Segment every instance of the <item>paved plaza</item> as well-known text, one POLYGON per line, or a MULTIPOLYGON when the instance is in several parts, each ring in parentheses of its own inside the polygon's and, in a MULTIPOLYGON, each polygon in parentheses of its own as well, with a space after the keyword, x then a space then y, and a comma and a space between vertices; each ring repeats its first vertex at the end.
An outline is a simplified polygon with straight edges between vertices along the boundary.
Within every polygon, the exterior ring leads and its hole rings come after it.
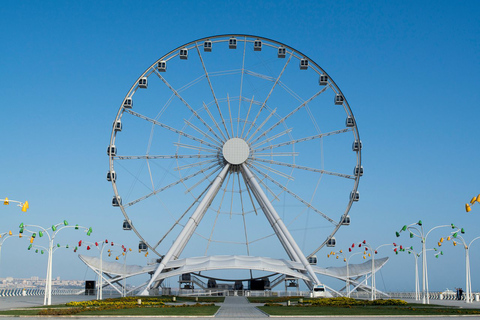
MULTIPOLYGON (((215 303, 221 307, 215 316, 199 317, 181 317, 159 316, 152 316, 140 317, 143 319, 161 319, 168 320, 189 319, 199 319, 214 318, 220 320, 253 319, 268 318, 268 316, 255 307, 263 305, 259 304, 249 303, 245 297, 236 296, 234 297, 226 297, 224 303, 215 303)), ((393 320, 410 318, 430 320, 441 319, 458 319, 466 317, 470 319, 480 319, 480 316, 472 315, 473 316, 464 315, 462 316, 430 316, 426 317, 402 316, 391 316, 387 317, 381 316, 339 316, 287 317, 273 316, 269 318, 277 318, 285 320, 303 319, 301 320, 316 319, 332 320, 337 319, 347 320, 372 318, 379 319, 386 319, 393 320)), ((19 308, 41 306, 43 305, 43 296, 28 296, 26 297, 4 297, 0 298, 0 310, 5 310, 19 308)), ((463 301, 447 300, 431 300, 431 304, 465 308, 476 308, 480 309, 480 302, 475 302, 467 304, 463 301)), ((60 304, 75 301, 90 300, 95 298, 95 296, 73 295, 69 296, 52 296, 52 304, 60 304)), ((102 316, 101 319, 114 319, 118 320, 122 319, 139 318, 137 317, 116 317, 102 316)), ((85 316, 67 316, 71 319, 83 319, 88 318, 85 316)), ((1 319, 18 319, 18 317, 0 316, 1 319)), ((22 317, 22 319, 38 319, 41 317, 22 317)), ((418 303, 418 301, 406 299, 404 300, 410 303, 418 303)), ((65 318, 63 317, 53 317, 48 318, 65 318)))

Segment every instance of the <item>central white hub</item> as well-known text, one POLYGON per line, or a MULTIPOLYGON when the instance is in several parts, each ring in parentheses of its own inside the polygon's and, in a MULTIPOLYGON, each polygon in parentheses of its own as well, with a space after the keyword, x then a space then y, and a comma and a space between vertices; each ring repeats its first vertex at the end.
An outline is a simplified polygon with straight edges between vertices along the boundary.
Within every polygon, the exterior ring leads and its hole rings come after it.
POLYGON ((238 165, 243 163, 247 160, 249 156, 250 150, 249 146, 245 140, 238 138, 232 138, 225 142, 223 149, 223 156, 225 160, 229 163, 233 165, 238 165))

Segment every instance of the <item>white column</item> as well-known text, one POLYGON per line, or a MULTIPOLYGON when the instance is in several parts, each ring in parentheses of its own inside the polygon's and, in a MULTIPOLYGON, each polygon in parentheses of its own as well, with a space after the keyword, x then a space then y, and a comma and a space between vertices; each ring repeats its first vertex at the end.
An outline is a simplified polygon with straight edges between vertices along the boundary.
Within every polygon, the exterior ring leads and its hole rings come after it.
POLYGON ((193 234, 208 208, 216 196, 221 187, 231 165, 227 163, 225 166, 215 179, 210 188, 176 239, 162 260, 146 287, 141 293, 140 295, 148 295, 148 290, 165 267, 168 262, 172 259, 176 259, 181 253, 193 234))

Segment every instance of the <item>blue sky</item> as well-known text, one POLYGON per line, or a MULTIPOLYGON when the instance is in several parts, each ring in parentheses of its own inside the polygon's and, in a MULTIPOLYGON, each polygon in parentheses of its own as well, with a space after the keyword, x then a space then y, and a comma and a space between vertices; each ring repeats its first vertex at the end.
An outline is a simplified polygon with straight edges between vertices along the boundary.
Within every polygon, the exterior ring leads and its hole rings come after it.
MULTIPOLYGON (((2 89, 3 119, 0 131, 2 138, 0 197, 29 200, 31 210, 25 215, 13 207, 2 207, 2 230, 15 229, 21 221, 46 225, 64 220, 94 227, 93 239, 108 238, 134 247, 138 240, 134 235, 120 230, 122 218, 118 210, 110 206, 112 191, 105 179, 109 161, 104 151, 109 142, 111 126, 121 101, 140 74, 163 54, 189 41, 215 34, 240 33, 258 35, 285 43, 308 55, 329 73, 345 94, 356 117, 363 145, 362 161, 365 171, 360 183, 361 200, 351 209, 352 225, 339 231, 337 238, 339 249, 364 239, 376 244, 397 241, 393 233, 403 225, 422 219, 426 227, 454 223, 467 229, 467 239, 480 235, 478 206, 469 214, 464 213, 463 205, 472 195, 479 193, 477 109, 480 101, 479 4, 475 0, 456 3, 445 1, 404 2, 284 1, 140 2, 127 1, 103 2, 83 1, 78 3, 54 1, 32 2, 7 1, 2 4, 0 24, 1 45, 0 84, 2 89)), ((45 257, 35 256, 25 250, 26 243, 11 239, 2 250, 1 276, 44 276, 45 257)), ((441 260, 430 257, 430 289, 437 290, 464 285, 463 250, 449 246, 441 260)), ((394 256, 382 272, 386 290, 412 290, 413 260, 407 257, 394 256)), ((55 255, 54 277, 79 278, 91 276, 72 252, 55 255)), ((472 269, 480 264, 480 248, 472 248, 472 269)), ((480 280, 472 274, 473 290, 480 290, 480 280)), ((66 231, 64 241, 72 243, 78 238, 66 231)), ((143 264, 146 259, 138 255, 134 263, 143 264)), ((420 245, 405 238, 404 244, 420 245)), ((336 264, 324 258, 322 265, 336 264)))

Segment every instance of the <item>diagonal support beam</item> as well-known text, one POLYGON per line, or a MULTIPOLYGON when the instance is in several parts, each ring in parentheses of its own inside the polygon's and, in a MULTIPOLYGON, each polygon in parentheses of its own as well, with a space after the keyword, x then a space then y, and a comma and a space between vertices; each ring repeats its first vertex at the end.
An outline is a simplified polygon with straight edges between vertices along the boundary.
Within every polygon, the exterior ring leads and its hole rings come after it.
POLYGON ((312 267, 308 262, 303 253, 288 230, 280 217, 261 188, 255 177, 244 162, 241 166, 242 172, 245 176, 246 182, 253 191, 257 201, 261 204, 262 209, 275 231, 282 244, 286 244, 285 248, 289 257, 294 257, 296 261, 302 263, 306 270, 309 277, 314 285, 320 285, 321 283, 314 272, 312 267), (287 251, 292 250, 292 253, 287 251))
POLYGON ((231 165, 228 162, 213 182, 210 188, 186 224, 162 260, 146 287, 141 293, 140 295, 148 295, 148 289, 150 289, 158 276, 162 272, 169 261, 177 259, 192 236, 207 210, 219 191, 228 172, 231 165))

